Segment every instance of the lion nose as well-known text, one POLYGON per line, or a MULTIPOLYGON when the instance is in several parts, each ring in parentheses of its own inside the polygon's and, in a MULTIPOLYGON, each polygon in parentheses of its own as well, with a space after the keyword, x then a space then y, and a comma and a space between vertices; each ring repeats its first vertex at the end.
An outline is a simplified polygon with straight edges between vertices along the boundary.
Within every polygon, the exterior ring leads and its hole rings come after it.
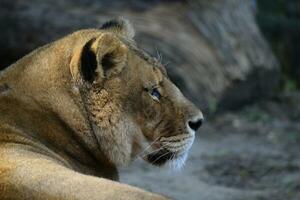
POLYGON ((189 128, 190 128, 196 132, 201 126, 203 122, 204 118, 203 120, 203 117, 199 117, 193 120, 189 120, 188 123, 189 128))

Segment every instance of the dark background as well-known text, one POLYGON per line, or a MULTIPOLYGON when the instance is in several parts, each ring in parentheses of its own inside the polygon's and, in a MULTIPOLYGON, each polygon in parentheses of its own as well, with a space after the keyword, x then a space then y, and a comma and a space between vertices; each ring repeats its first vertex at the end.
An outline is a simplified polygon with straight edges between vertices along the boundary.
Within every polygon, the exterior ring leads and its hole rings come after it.
POLYGON ((126 182, 156 192, 162 193, 177 199, 206 199, 213 200, 258 199, 287 200, 300 199, 300 155, 299 151, 300 137, 300 91, 300 0, 188 0, 184 1, 174 0, 131 0, 127 1, 115 0, 13 0, 0 0, 0 70, 5 68, 34 49, 79 29, 100 27, 103 22, 116 17, 123 16, 129 19, 136 29, 136 39, 139 45, 155 57, 160 54, 171 78, 185 94, 203 110, 207 120, 197 138, 186 166, 181 172, 173 173, 156 169, 138 160, 131 168, 122 170, 121 181, 126 182))

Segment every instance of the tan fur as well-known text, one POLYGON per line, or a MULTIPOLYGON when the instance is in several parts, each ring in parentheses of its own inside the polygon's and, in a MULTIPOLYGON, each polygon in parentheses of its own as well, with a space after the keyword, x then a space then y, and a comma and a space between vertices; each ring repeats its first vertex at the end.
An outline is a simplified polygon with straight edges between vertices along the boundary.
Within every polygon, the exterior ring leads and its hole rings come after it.
POLYGON ((169 80, 162 65, 144 53, 139 51, 132 40, 133 33, 124 34, 124 30, 119 28, 93 29, 79 31, 38 49, 34 51, 0 73, 0 199, 134 199, 167 199, 161 196, 109 180, 118 180, 117 166, 128 164, 139 155, 147 160, 146 152, 158 150, 164 144, 168 149, 180 154, 187 151, 191 144, 194 136, 187 127, 187 121, 198 117, 202 118, 201 112, 191 104, 169 80), (83 65, 82 58, 88 45, 89 51, 96 55, 97 65, 93 82, 89 82, 84 79, 82 69, 83 65), (159 100, 155 99, 149 92, 155 85, 163 97, 159 100), (103 60, 108 53, 113 65, 105 64, 103 60), (155 140, 148 150, 144 149, 155 140))

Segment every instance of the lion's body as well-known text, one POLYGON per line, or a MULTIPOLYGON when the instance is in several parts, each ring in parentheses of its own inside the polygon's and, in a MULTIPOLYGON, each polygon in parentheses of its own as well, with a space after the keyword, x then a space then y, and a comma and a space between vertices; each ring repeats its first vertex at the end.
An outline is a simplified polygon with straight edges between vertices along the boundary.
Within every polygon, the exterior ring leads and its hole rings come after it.
MULTIPOLYGON (((86 34, 87 31, 77 33, 41 48, 28 55, 10 67, 0 75, 0 84, 6 88, 0 94, 0 114, 1 126, 14 127, 18 127, 19 134, 14 131, 14 133, 30 139, 34 142, 42 144, 46 147, 57 149, 63 158, 69 159, 70 155, 74 158, 73 163, 77 160, 83 160, 87 163, 94 165, 96 164, 94 159, 89 152, 98 153, 98 148, 97 141, 89 130, 90 127, 84 115, 85 110, 81 102, 77 102, 80 98, 74 98, 75 94, 70 91, 72 80, 71 74, 65 66, 69 65, 72 53, 71 50, 76 49, 76 45, 84 42, 79 39, 86 40, 90 39, 92 35, 86 34), (88 137, 82 137, 75 133, 84 133, 88 137), (35 141, 36 136, 41 141, 35 141), (60 56, 65 55, 65 57, 60 56)), ((1 133, 0 137, 2 140, 9 136, 1 133)))
MULTIPOLYGON (((100 47, 105 46, 104 40, 107 36, 110 41, 106 45, 120 45, 118 40, 115 44, 115 36, 108 36, 104 31, 92 29, 77 32, 38 49, 20 60, 0 73, 0 199, 124 199, 165 199, 160 196, 126 185, 111 181, 118 179, 117 166, 121 164, 126 164, 140 151, 142 140, 150 139, 149 135, 141 137, 141 131, 136 125, 140 119, 134 120, 129 117, 127 108, 122 101, 132 97, 127 95, 128 90, 124 89, 120 90, 114 89, 122 87, 119 78, 112 78, 103 83, 100 90, 82 81, 79 66, 83 65, 82 57, 85 46, 89 41, 93 41, 92 50, 98 41, 100 47)), ((127 65, 138 65, 145 61, 132 52, 126 53, 127 65)), ((141 74, 134 75, 129 69, 122 76, 131 78, 126 82, 133 87, 137 79, 141 74)), ((116 58, 113 63, 117 63, 120 55, 127 49, 122 46, 113 54, 116 58)), ((107 71, 112 74, 122 70, 115 67, 113 71, 107 71)), ((104 78, 104 72, 98 79, 104 78)), ((140 73, 151 74, 152 72, 141 72, 140 73)), ((98 70, 97 75, 103 73, 98 70)), ((160 71, 158 77, 163 75, 160 71)))
MULTIPOLYGON (((79 102, 75 102, 70 91, 71 76, 63 66, 71 59, 71 51, 77 44, 73 42, 84 43, 79 39, 88 40, 91 36, 85 33, 79 33, 41 48, 20 60, 1 74, 0 83, 3 88, 0 95, 0 199, 109 199, 110 195, 116 198, 126 198, 126 193, 136 189, 110 181, 76 173, 75 171, 87 174, 113 179, 117 178, 116 167, 106 165, 105 160, 102 164, 100 159, 94 158, 94 154, 101 157, 100 152, 97 154, 97 140, 87 131, 89 127, 82 113, 79 102), (81 130, 87 137, 78 136, 74 130, 81 130), (109 193, 109 190, 116 190, 116 192, 109 193), (64 58, 60 55, 70 55, 64 58), (58 64, 50 64, 53 62, 58 64), (36 193, 33 197, 32 193, 36 193)), ((137 194, 143 192, 138 190, 137 194)))

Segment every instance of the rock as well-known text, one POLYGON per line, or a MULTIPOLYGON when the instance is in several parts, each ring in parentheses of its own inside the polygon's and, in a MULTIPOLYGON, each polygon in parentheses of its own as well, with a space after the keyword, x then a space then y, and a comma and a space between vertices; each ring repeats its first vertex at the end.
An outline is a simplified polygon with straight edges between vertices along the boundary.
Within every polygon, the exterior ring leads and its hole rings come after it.
POLYGON ((261 28, 262 32, 270 43, 274 52, 278 59, 281 65, 283 77, 282 83, 283 90, 294 90, 300 87, 300 59, 299 55, 300 47, 300 39, 299 35, 300 31, 300 1, 289 1, 273 0, 271 1, 257 1, 258 7, 258 12, 256 17, 259 27, 261 28))
POLYGON ((243 1, 228 0, 220 1, 215 0, 209 1, 171 1, 163 0, 149 1, 133 0, 127 1, 67 0, 54 2, 50 0, 41 1, 37 0, 2 0, 0 4, 0 19, 1 37, 0 46, 0 66, 6 66, 25 54, 39 46, 54 40, 78 29, 90 27, 99 27, 105 21, 118 16, 123 16, 131 20, 137 31, 136 39, 141 47, 156 56, 159 51, 162 56, 162 62, 167 65, 168 73, 182 91, 186 95, 207 113, 212 113, 220 110, 237 108, 253 101, 270 96, 278 84, 280 76, 279 66, 268 45, 258 29, 253 12, 253 5, 251 0, 243 1))

